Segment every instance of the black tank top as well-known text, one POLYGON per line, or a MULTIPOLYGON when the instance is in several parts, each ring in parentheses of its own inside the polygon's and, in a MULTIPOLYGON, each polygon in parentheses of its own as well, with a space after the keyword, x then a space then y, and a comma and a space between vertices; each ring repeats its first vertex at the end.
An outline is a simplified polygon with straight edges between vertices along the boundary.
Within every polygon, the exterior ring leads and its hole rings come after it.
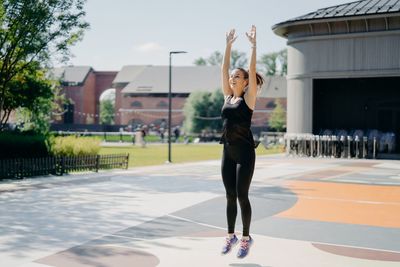
POLYGON ((250 129, 253 110, 250 109, 245 102, 243 95, 236 103, 232 104, 230 102, 233 96, 232 95, 227 97, 222 108, 221 115, 223 122, 223 131, 220 143, 235 144, 248 144, 255 147, 253 135, 250 129))

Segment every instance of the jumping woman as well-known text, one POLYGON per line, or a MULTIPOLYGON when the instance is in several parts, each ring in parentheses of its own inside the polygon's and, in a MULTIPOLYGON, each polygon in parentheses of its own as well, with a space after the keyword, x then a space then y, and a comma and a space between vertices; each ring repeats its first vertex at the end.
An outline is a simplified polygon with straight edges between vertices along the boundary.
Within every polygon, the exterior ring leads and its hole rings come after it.
POLYGON ((246 34, 251 46, 251 52, 249 70, 238 68, 229 73, 231 50, 232 45, 237 37, 233 28, 226 36, 226 46, 222 68, 222 88, 224 96, 224 104, 222 108, 223 130, 221 141, 223 145, 223 152, 221 168, 223 182, 226 192, 227 204, 226 213, 227 217, 228 233, 222 250, 222 254, 227 254, 239 241, 235 234, 235 223, 237 215, 237 200, 240 205, 243 229, 238 252, 237 257, 242 258, 246 257, 253 242, 253 240, 249 233, 250 229, 251 217, 252 212, 249 200, 248 193, 254 170, 255 162, 255 144, 252 133, 250 129, 253 111, 255 107, 258 88, 261 88, 264 81, 262 77, 256 72, 256 27, 253 25, 250 31, 246 34))

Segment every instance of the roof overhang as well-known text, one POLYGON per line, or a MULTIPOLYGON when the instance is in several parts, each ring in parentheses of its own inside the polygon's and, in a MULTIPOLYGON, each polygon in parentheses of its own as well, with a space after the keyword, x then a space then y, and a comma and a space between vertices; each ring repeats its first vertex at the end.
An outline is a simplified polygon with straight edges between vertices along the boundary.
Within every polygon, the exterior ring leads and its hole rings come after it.
POLYGON ((335 17, 315 19, 300 20, 294 21, 287 21, 273 25, 272 29, 275 34, 282 37, 287 38, 288 28, 292 26, 307 25, 322 23, 327 23, 343 21, 344 22, 359 20, 377 19, 382 18, 382 19, 394 17, 400 17, 400 12, 397 13, 390 13, 366 15, 351 16, 335 17))

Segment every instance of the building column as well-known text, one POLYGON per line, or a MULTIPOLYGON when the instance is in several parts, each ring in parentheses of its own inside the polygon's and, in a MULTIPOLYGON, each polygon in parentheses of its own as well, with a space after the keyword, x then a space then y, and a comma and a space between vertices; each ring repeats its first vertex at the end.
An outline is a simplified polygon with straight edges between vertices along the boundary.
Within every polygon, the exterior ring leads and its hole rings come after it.
POLYGON ((313 105, 313 100, 312 79, 310 78, 292 79, 288 78, 287 85, 287 133, 312 133, 313 105))

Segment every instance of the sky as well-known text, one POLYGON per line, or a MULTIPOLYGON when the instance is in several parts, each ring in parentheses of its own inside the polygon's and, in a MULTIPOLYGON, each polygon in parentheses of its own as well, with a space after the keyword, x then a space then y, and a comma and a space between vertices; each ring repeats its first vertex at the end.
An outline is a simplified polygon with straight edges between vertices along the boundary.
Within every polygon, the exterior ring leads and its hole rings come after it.
POLYGON ((175 66, 189 66, 200 57, 207 58, 215 51, 223 52, 225 48, 225 33, 232 28, 236 29, 238 37, 233 46, 238 51, 248 53, 250 49, 250 44, 245 34, 253 24, 257 26, 257 56, 272 52, 276 52, 286 47, 286 39, 275 35, 271 29, 273 25, 314 11, 318 9, 350 2, 353 0, 281 0, 277 1, 267 0, 203 0, 199 1, 189 0, 88 0, 86 4, 86 20, 90 25, 90 29, 86 31, 82 41, 70 49, 74 57, 67 64, 91 66, 98 71, 119 71, 124 65, 169 65, 169 52, 179 50, 187 51, 187 54, 174 54, 171 62, 175 66))

